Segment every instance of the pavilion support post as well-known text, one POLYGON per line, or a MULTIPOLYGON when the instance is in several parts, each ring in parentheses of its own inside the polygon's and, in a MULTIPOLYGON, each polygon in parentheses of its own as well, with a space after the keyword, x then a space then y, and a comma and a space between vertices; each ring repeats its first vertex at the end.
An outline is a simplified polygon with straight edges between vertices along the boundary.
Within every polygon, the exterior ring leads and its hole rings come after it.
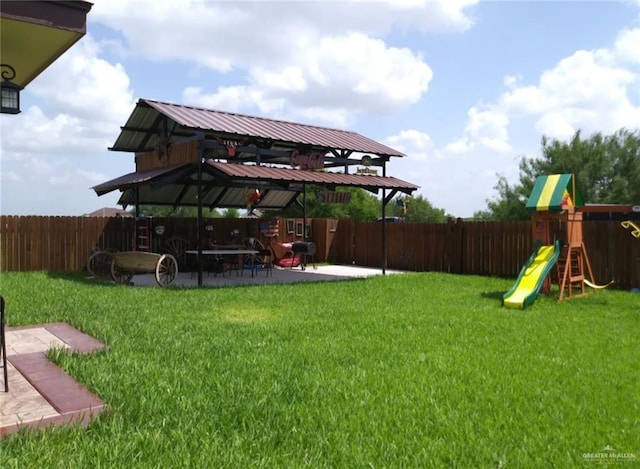
POLYGON ((136 186, 134 190, 135 206, 135 217, 136 219, 139 218, 140 214, 139 197, 139 188, 137 187, 136 186))
POLYGON ((306 235, 307 211, 306 190, 306 185, 307 184, 303 183, 303 237, 302 242, 306 241, 306 235))
MULTIPOLYGON (((381 232, 382 246, 382 274, 386 276, 387 260, 387 240, 386 233, 387 235, 386 224, 386 192, 384 188, 382 190, 382 198, 381 196, 382 206, 381 212, 382 220, 381 226, 382 234, 381 232)), ((382 169, 383 177, 386 177, 386 162, 383 162, 382 169)))
POLYGON ((203 283, 203 263, 202 246, 203 224, 202 179, 202 166, 204 162, 204 157, 202 141, 201 139, 198 145, 197 158, 198 158, 197 165, 197 211, 196 230, 197 252, 198 278, 198 287, 201 287, 203 283))
POLYGON ((134 190, 135 208, 134 225, 134 229, 133 234, 131 238, 131 250, 137 251, 137 245, 138 225, 140 217, 139 189, 140 188, 136 186, 134 190))

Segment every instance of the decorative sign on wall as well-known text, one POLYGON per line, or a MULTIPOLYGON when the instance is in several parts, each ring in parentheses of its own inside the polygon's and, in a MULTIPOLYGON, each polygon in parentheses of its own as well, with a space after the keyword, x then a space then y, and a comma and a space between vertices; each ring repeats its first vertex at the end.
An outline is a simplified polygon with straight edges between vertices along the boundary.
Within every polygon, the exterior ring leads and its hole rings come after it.
POLYGON ((371 167, 358 167, 356 171, 357 174, 370 175, 378 175, 378 170, 370 168, 371 167))
POLYGON ((259 227, 261 235, 270 238, 279 236, 279 218, 274 219, 276 220, 272 220, 260 222, 259 227))
POLYGON ((304 170, 311 169, 320 169, 324 167, 325 152, 317 151, 311 151, 304 154, 300 154, 298 150, 294 149, 291 153, 290 158, 290 162, 291 166, 295 168, 297 167, 304 170))
POLYGON ((236 150, 238 146, 242 146, 246 143, 237 140, 217 138, 216 140, 221 144, 225 146, 227 151, 227 156, 230 158, 235 158, 237 154, 236 150))

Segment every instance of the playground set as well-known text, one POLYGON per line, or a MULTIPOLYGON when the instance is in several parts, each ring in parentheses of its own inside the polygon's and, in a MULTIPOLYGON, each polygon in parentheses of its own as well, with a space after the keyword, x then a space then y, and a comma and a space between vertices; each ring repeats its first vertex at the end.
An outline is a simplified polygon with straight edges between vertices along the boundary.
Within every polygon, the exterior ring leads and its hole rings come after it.
MULTIPOLYGON (((586 292, 585 287, 600 289, 609 286, 613 281, 605 285, 596 285, 586 249, 584 244, 582 227, 584 206, 582 198, 576 188, 575 178, 574 174, 557 174, 537 177, 525 208, 531 211, 532 227, 532 238, 535 247, 533 253, 522 268, 513 287, 503 295, 503 303, 504 307, 524 309, 536 299, 539 293, 549 293, 551 286, 551 274, 555 265, 559 288, 559 301, 577 296, 584 296, 586 292), (551 222, 557 220, 566 225, 566 240, 552 240, 551 222)), ((623 226, 631 226, 632 222, 622 222, 623 226)))

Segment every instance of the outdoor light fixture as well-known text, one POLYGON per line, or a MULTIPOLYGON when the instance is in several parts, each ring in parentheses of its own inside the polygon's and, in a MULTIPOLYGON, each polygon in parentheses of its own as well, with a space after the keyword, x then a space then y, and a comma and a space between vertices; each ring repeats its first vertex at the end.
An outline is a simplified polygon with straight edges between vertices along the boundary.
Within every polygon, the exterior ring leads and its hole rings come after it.
POLYGON ((22 88, 18 85, 12 82, 16 75, 16 71, 11 65, 5 64, 0 64, 1 71, 0 75, 2 79, 0 83, 0 92, 1 96, 0 109, 0 113, 17 114, 21 112, 20 107, 20 92, 22 88))

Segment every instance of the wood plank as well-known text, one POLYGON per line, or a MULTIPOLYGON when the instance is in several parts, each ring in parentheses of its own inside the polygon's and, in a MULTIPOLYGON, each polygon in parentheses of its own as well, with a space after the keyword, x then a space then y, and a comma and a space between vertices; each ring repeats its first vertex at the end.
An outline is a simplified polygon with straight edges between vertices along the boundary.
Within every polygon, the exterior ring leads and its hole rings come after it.
POLYGON ((134 251, 128 251, 124 252, 113 253, 113 257, 117 268, 124 271, 143 272, 154 272, 158 262, 160 260, 161 254, 157 253, 134 251))

